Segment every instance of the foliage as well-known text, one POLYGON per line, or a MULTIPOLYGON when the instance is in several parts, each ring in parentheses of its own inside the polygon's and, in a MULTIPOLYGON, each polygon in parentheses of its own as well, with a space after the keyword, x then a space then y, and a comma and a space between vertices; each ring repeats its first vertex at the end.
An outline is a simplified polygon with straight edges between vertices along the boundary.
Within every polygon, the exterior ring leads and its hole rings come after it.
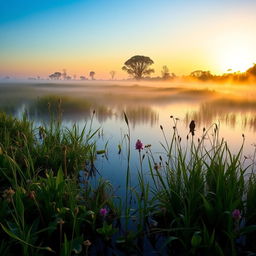
POLYGON ((49 76, 50 79, 59 80, 60 79, 62 75, 61 72, 56 72, 50 75, 49 76))
POLYGON ((117 72, 113 70, 109 72, 112 80, 114 79, 116 73, 117 72))
POLYGON ((189 134, 184 142, 178 132, 178 119, 171 117, 173 124, 173 131, 170 139, 165 133, 164 127, 160 126, 165 142, 161 144, 165 152, 158 156, 152 151, 154 146, 144 144, 140 139, 132 146, 128 115, 123 114, 128 130, 123 140, 127 147, 121 147, 123 151, 127 150, 127 161, 125 195, 118 197, 110 182, 100 178, 92 179, 97 152, 104 155, 107 149, 97 149, 95 137, 98 131, 91 131, 91 123, 80 131, 75 124, 70 130, 62 126, 60 120, 53 121, 47 126, 35 127, 25 116, 20 120, 0 113, 0 183, 1 187, 0 208, 0 251, 1 255, 14 255, 18 251, 23 255, 118 255, 122 252, 133 254, 146 254, 149 246, 153 252, 163 255, 245 255, 255 253, 256 224, 256 209, 255 205, 256 187, 255 173, 248 173, 249 168, 242 161, 243 142, 237 154, 232 154, 226 142, 218 138, 219 126, 214 125, 200 134, 199 140, 195 142, 195 136, 189 134), (137 150, 139 165, 136 184, 132 184, 130 159, 132 147, 137 150))
POLYGON ((197 70, 195 71, 193 71, 190 75, 190 77, 198 79, 204 81, 208 80, 214 77, 213 76, 210 72, 211 71, 207 71, 197 70))
POLYGON ((165 64, 162 68, 161 74, 162 72, 162 78, 163 80, 167 80, 171 78, 170 72, 168 67, 167 67, 165 64))
POLYGON ((146 76, 147 76, 154 72, 154 69, 149 68, 154 62, 149 57, 137 55, 132 57, 123 64, 125 65, 121 68, 125 71, 130 75, 136 79, 139 80, 146 76))
POLYGON ((89 76, 90 76, 92 80, 94 80, 95 72, 94 71, 90 71, 89 76))
POLYGON ((248 74, 251 75, 256 76, 256 64, 255 64, 245 72, 248 74))

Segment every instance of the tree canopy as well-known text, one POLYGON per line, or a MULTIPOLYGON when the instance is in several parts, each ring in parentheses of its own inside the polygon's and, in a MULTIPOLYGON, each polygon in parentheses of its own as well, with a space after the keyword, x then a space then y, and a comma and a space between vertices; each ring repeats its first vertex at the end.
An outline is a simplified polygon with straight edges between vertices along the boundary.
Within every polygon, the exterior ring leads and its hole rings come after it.
POLYGON ((59 80, 60 79, 62 74, 60 73, 62 72, 56 72, 50 75, 49 76, 50 79, 59 80))
POLYGON ((256 64, 255 64, 245 72, 247 72, 247 74, 251 75, 256 76, 256 64))
POLYGON ((193 71, 190 75, 190 77, 195 78, 201 80, 208 80, 212 78, 213 76, 210 71, 196 70, 197 71, 193 71))
POLYGON ((167 80, 170 79, 171 76, 170 75, 169 69, 165 64, 162 68, 161 74, 162 72, 162 78, 163 80, 167 80))
POLYGON ((89 76, 90 76, 92 80, 94 80, 95 72, 94 71, 90 71, 89 76))
POLYGON ((129 75, 133 76, 135 79, 139 80, 144 77, 154 72, 154 71, 155 70, 148 67, 154 63, 149 57, 144 56, 136 55, 127 60, 122 68, 122 70, 126 71, 129 75))

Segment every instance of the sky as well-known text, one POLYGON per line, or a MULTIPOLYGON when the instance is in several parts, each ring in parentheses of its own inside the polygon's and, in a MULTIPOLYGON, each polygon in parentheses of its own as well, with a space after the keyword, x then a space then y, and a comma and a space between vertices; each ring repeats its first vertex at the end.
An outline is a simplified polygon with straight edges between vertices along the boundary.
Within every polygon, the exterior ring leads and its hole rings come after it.
POLYGON ((214 74, 223 74, 229 69, 243 72, 256 62, 256 35, 255 31, 256 23, 256 0, 129 0, 6 0, 0 0, 0 76, 23 77, 47 77, 52 73, 65 69, 69 75, 84 76, 88 77, 90 71, 95 71, 97 79, 109 79, 111 70, 116 70, 116 78, 122 79, 129 77, 122 69, 124 62, 134 55, 140 55, 149 56, 154 62, 155 76, 161 75, 162 66, 167 65, 170 71, 178 75, 187 75, 196 70, 209 70, 214 74))

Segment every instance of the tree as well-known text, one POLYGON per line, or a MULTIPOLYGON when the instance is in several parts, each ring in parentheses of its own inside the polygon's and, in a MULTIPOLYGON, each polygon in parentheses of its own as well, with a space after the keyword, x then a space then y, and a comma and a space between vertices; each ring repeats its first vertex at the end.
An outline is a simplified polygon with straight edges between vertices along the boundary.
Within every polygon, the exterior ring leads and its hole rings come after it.
POLYGON ((256 64, 255 64, 245 72, 248 74, 251 75, 256 76, 256 64))
POLYGON ((111 79, 113 80, 116 73, 116 72, 112 70, 111 72, 110 70, 111 79))
POLYGON ((84 76, 80 76, 80 80, 86 80, 86 77, 84 76))
POLYGON ((171 78, 169 70, 167 66, 165 64, 162 68, 161 74, 162 72, 162 78, 163 80, 167 80, 171 78))
POLYGON ((56 72, 50 75, 49 76, 50 79, 59 80, 62 74, 60 73, 62 72, 56 72))
POLYGON ((89 77, 90 76, 93 81, 94 79, 95 73, 96 72, 92 71, 89 73, 89 77))
POLYGON ((136 55, 127 60, 122 68, 122 70, 126 71, 129 75, 133 76, 135 79, 139 80, 144 77, 144 76, 149 75, 154 72, 154 71, 155 70, 148 67, 154 63, 149 57, 144 56, 136 55))
POLYGON ((62 74, 63 80, 66 80, 67 74, 66 69, 63 69, 63 73, 62 74))
POLYGON ((193 78, 194 78, 205 81, 206 80, 210 79, 214 76, 209 72, 211 71, 207 71, 198 70, 194 71, 189 75, 193 78))

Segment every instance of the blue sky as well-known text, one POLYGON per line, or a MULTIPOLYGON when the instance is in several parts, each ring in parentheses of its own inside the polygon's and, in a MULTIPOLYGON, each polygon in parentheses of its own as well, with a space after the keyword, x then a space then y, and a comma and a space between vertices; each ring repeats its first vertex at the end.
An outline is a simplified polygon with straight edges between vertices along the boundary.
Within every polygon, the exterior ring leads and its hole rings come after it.
POLYGON ((94 69, 99 76, 103 78, 113 69, 118 71, 120 77, 126 76, 121 70, 123 62, 133 55, 138 54, 150 56, 155 62, 155 70, 160 72, 161 66, 169 65, 173 72, 180 74, 187 73, 196 69, 210 69, 216 72, 222 72, 231 63, 216 59, 218 55, 223 56, 221 48, 223 43, 224 51, 231 55, 242 47, 247 48, 250 52, 241 52, 239 59, 230 61, 239 62, 241 58, 246 59, 246 65, 256 59, 255 52, 252 46, 255 42, 255 22, 256 1, 246 0, 187 1, 183 0, 178 1, 164 0, 155 1, 151 0, 143 1, 117 1, 111 0, 107 1, 49 0, 41 1, 13 0, 5 1, 1 0, 0 19, 0 75, 29 76, 36 75, 47 76, 48 73, 65 68, 72 73, 87 74, 90 69, 94 69))

